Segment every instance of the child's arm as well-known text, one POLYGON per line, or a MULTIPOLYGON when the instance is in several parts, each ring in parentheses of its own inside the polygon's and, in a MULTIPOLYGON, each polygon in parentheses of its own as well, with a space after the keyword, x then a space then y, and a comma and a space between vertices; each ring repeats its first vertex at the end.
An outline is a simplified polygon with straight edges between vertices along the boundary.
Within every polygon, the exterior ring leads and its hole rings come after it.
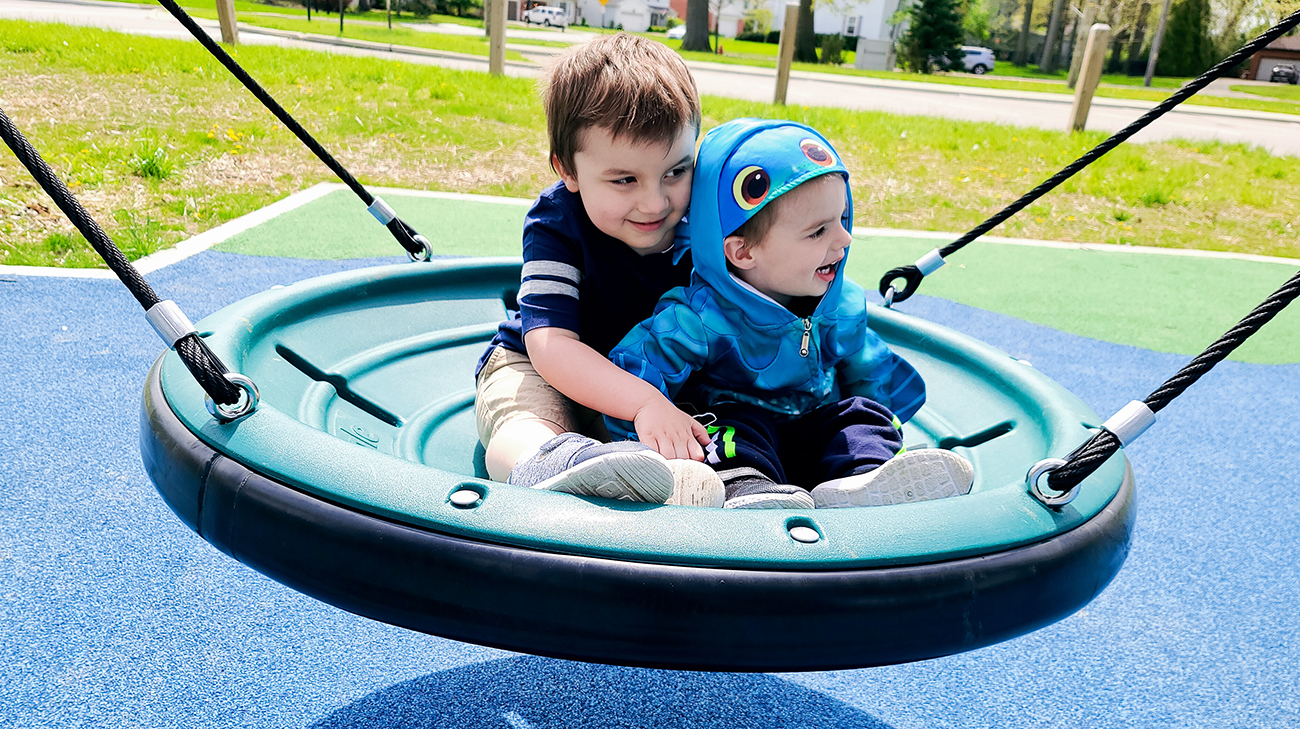
POLYGON ((861 347, 838 363, 838 376, 843 395, 865 397, 889 408, 901 422, 906 422, 925 404, 926 390, 924 382, 913 366, 893 351, 864 323, 861 327, 865 334, 861 347))
POLYGON ((576 402, 613 418, 634 423, 640 441, 668 458, 704 460, 702 445, 709 442, 707 431, 701 424, 679 409, 655 386, 623 370, 581 341, 575 332, 556 327, 532 329, 525 334, 525 342, 532 365, 545 380, 563 394, 576 402))

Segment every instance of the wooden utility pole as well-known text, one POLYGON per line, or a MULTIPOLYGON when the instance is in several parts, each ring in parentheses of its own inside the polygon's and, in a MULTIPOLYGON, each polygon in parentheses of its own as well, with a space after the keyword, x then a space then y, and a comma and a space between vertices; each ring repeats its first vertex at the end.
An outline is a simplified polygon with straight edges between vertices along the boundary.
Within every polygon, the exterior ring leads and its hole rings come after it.
POLYGON ((1071 131, 1084 131, 1094 94, 1100 79, 1111 28, 1105 24, 1093 24, 1089 30, 1087 44, 1082 64, 1081 80, 1076 89, 1071 114, 1071 131))
POLYGON ((216 5, 223 43, 233 46, 238 43, 238 34, 236 22, 236 14, 234 6, 234 0, 216 0, 216 5))
POLYGON ((504 64, 506 25, 505 0, 486 0, 485 7, 490 4, 491 8, 488 18, 489 34, 489 72, 494 75, 502 75, 504 71, 504 64))
POLYGON ((1088 2, 1085 8, 1074 43, 1070 70, 1068 76, 1067 84, 1069 88, 1075 89, 1080 72, 1088 35, 1097 15, 1097 5, 1093 2, 1088 2))
POLYGON ((789 78, 794 53, 794 49, 796 41, 795 37, 798 25, 799 11, 799 3, 790 3, 785 6, 785 12, 782 29, 779 37, 778 62, 774 99, 774 104, 785 105, 789 78))
POLYGON ((392 0, 386 0, 386 5, 387 25, 389 30, 392 31, 392 0))
POLYGON ((1171 4, 1171 0, 1164 0, 1160 18, 1158 22, 1156 33, 1153 39, 1150 55, 1144 79, 1144 86, 1150 87, 1151 85, 1157 62, 1159 51, 1165 31, 1171 4))

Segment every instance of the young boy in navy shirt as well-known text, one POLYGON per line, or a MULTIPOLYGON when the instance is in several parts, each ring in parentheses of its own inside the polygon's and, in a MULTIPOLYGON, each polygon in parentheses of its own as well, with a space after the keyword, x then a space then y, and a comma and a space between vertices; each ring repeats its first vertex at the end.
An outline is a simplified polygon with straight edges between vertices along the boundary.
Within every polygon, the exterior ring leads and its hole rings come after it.
POLYGON ((543 93, 552 165, 562 180, 544 191, 528 213, 524 227, 522 280, 517 298, 520 316, 503 323, 477 370, 475 415, 488 473, 494 479, 531 487, 626 500, 720 506, 722 483, 702 462, 709 438, 704 427, 681 411, 651 385, 620 369, 606 358, 611 348, 635 325, 650 315, 663 292, 690 282, 690 252, 673 238, 690 200, 695 145, 702 117, 694 82, 680 57, 661 44, 619 33, 586 43, 561 56, 550 70, 543 93), (609 443, 601 414, 634 423, 641 442, 609 443))

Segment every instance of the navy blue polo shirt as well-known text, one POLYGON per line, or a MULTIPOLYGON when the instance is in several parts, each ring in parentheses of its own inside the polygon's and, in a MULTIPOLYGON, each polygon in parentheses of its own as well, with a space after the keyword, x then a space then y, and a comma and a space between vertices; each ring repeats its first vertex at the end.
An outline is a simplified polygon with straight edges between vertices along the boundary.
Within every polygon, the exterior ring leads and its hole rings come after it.
POLYGON ((476 374, 496 344, 526 355, 523 334, 539 327, 558 327, 575 332, 581 341, 604 356, 636 325, 650 316, 661 295, 675 287, 689 284, 691 271, 689 251, 681 251, 682 240, 665 252, 642 256, 622 242, 598 230, 586 213, 579 193, 572 193, 559 181, 541 194, 526 216, 523 234, 523 265, 518 296, 519 311, 500 325, 491 345, 478 362, 476 374))

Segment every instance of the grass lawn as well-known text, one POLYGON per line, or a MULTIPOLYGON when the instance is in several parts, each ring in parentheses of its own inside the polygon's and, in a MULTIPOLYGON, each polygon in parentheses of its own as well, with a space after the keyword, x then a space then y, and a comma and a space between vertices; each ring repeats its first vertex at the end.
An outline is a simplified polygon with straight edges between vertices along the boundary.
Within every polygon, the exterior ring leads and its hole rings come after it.
MULTIPOLYGON (((140 257, 331 176, 321 164, 195 43, 124 35, 88 28, 0 20, 0 104, 130 257, 140 257)), ((263 46, 241 46, 237 57, 342 163, 367 184, 532 197, 555 178, 546 163, 544 122, 533 81, 396 62, 263 46)), ((994 232, 1012 236, 1222 250, 1300 257, 1300 160, 1218 142, 1125 145, 994 232)), ((820 108, 783 107, 706 96, 703 101, 707 127, 740 116, 790 117, 811 124, 832 139, 852 172, 857 225, 966 231, 1101 140, 1103 135, 1016 129, 987 124, 820 108)), ((97 259, 12 156, 0 152, 0 263, 94 267, 97 259)))
POLYGON ((1291 101, 1300 102, 1300 86, 1292 85, 1277 84, 1270 86, 1247 85, 1231 86, 1230 90, 1234 91, 1269 97, 1291 101))
MULTIPOLYGON (((1049 73, 1043 73, 1037 70, 1037 65, 1016 66, 1009 62, 999 61, 992 75, 997 76, 1056 81, 1063 83, 1068 79, 1068 67, 1049 73)), ((1103 74, 1100 79, 1102 84, 1143 87, 1143 76, 1130 76, 1123 74, 1103 74)), ((1191 79, 1183 77, 1163 77, 1155 76, 1152 82, 1152 88, 1177 89, 1191 79)))

